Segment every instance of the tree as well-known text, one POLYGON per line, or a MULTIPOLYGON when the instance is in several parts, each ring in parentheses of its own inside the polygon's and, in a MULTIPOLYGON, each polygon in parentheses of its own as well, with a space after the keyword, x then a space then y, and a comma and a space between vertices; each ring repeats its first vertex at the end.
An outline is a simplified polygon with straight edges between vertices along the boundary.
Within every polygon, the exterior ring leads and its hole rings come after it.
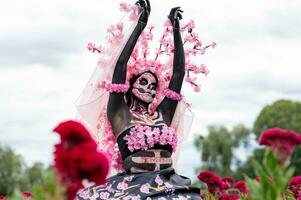
POLYGON ((200 168, 201 170, 204 169, 210 170, 221 176, 228 176, 233 174, 233 171, 231 169, 231 165, 234 163, 238 163, 238 159, 234 155, 234 150, 242 144, 248 145, 248 139, 250 134, 250 130, 240 123, 239 125, 236 125, 230 132, 225 126, 209 126, 208 129, 209 135, 205 138, 201 136, 195 139, 194 143, 197 149, 201 151, 201 160, 203 161, 203 165, 200 168))
POLYGON ((301 102, 288 100, 278 100, 273 103, 273 104, 265 106, 261 111, 256 120, 254 124, 254 133, 258 136, 265 130, 270 128, 277 127, 292 130, 296 132, 301 133, 301 102))
POLYGON ((27 167, 22 157, 14 152, 11 148, 7 147, 0 147, 0 195, 8 196, 12 196, 15 192, 26 191, 32 191, 35 184, 36 185, 41 185, 43 180, 42 174, 45 170, 43 164, 39 162, 34 163, 31 167, 27 167))
POLYGON ((19 183, 21 178, 20 175, 22 173, 24 165, 22 157, 20 155, 16 155, 13 151, 13 150, 8 147, 1 147, 0 145, 0 161, 1 159, 0 166, 0 195, 8 196, 12 195, 15 189, 19 187, 19 183))
MULTIPOLYGON (((301 133, 301 102, 288 100, 281 100, 276 101, 270 105, 265 106, 261 111, 255 121, 253 128, 254 132, 258 138, 263 131, 267 129, 277 127, 292 130, 298 133, 301 133)), ((250 157, 244 165, 239 168, 237 173, 241 176, 241 174, 245 173, 251 176, 254 175, 254 172, 250 172, 251 166, 251 159, 256 159, 257 161, 261 161, 264 153, 264 149, 257 149, 252 157, 250 157)), ((301 148, 296 148, 293 153, 291 160, 291 165, 295 167, 295 175, 301 175, 301 148)))

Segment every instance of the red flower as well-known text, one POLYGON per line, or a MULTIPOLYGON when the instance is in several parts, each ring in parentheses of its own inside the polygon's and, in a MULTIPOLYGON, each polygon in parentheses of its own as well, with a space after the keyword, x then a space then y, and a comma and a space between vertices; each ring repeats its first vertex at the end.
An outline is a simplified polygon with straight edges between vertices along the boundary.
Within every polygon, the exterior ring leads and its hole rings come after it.
POLYGON ((234 181, 233 177, 229 176, 225 177, 221 180, 227 183, 233 183, 234 181))
POLYGON ((68 199, 69 200, 75 200, 76 194, 82 187, 83 189, 83 185, 80 183, 76 183, 68 185, 67 189, 68 199))
POLYGON ((199 180, 203 182, 207 185, 208 189, 209 192, 215 195, 216 194, 220 195, 222 193, 223 189, 223 182, 220 177, 213 173, 213 172, 206 170, 202 172, 197 176, 199 180))
POLYGON ((223 188, 225 189, 229 189, 234 181, 233 177, 229 176, 225 177, 222 179, 222 180, 224 184, 222 185, 224 185, 223 188))
POLYGON ((248 195, 249 191, 247 185, 245 181, 237 181, 233 186, 233 188, 237 189, 237 191, 238 189, 240 193, 248 195))
POLYGON ((300 145, 301 143, 301 135, 289 130, 286 130, 278 128, 272 128, 267 130, 262 133, 259 139, 259 144, 264 145, 271 147, 273 151, 275 151, 278 157, 279 162, 280 164, 284 164, 285 162, 290 156, 292 152, 294 147, 300 145))
POLYGON ((2 195, 0 195, 0 200, 6 200, 8 198, 6 196, 2 195))
POLYGON ((81 183, 82 179, 87 179, 97 184, 103 184, 107 180, 105 180, 109 170, 109 163, 106 157, 103 153, 97 151, 97 144, 92 138, 87 130, 83 125, 78 122, 72 121, 67 121, 60 124, 54 129, 61 137, 61 143, 55 145, 54 158, 54 166, 59 174, 63 182, 67 185, 67 191, 69 200, 76 195, 77 190, 83 187, 81 183))
POLYGON ((239 200, 239 197, 237 195, 231 194, 224 194, 218 199, 221 200, 239 200))
POLYGON ((294 195, 294 196, 296 199, 301 198, 301 176, 295 176, 297 177, 293 177, 290 182, 288 186, 288 187, 292 192, 294 195))
POLYGON ((28 192, 24 191, 26 192, 21 192, 21 195, 25 198, 31 198, 32 197, 32 193, 30 192, 28 192))
POLYGON ((89 132, 88 131, 80 122, 69 120, 70 121, 66 121, 59 124, 53 131, 58 133, 60 135, 62 143, 68 148, 72 148, 74 144, 75 145, 82 142, 92 140, 92 139, 89 132))

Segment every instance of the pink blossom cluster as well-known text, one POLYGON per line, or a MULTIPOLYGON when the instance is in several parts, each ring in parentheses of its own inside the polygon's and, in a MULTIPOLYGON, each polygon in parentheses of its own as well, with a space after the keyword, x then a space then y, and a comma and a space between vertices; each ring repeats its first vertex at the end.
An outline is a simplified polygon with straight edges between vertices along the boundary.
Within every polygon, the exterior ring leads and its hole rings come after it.
POLYGON ((87 48, 88 50, 94 52, 92 53, 96 52, 99 53, 103 53, 104 50, 102 46, 96 47, 94 43, 90 42, 87 44, 87 48))
POLYGON ((129 4, 122 2, 119 4, 119 8, 121 12, 131 13, 130 14, 129 18, 130 20, 131 21, 136 21, 138 17, 138 7, 135 5, 129 4))
MULTIPOLYGON (((153 50, 152 51, 149 44, 154 40, 153 30, 156 28, 152 25, 148 25, 142 33, 136 45, 128 62, 127 70, 127 81, 134 75, 149 70, 159 75, 159 86, 156 97, 155 102, 152 107, 155 108, 160 101, 164 97, 163 90, 167 87, 172 75, 172 59, 174 51, 173 34, 173 28, 168 18, 164 23, 164 29, 161 39, 160 37, 158 47, 153 50), (154 53, 154 57, 152 57, 152 53, 154 53)), ((196 27, 194 20, 191 20, 186 23, 181 24, 180 31, 182 35, 185 53, 185 62, 186 76, 185 80, 192 86, 195 92, 200 92, 200 84, 197 83, 198 75, 202 74, 206 75, 210 72, 204 64, 196 64, 194 60, 198 61, 199 59, 193 59, 193 57, 198 57, 204 54, 209 47, 215 48, 216 44, 215 41, 208 45, 203 45, 203 43, 200 39, 198 34, 194 31, 196 27)), ((120 43, 124 37, 124 29, 123 24, 119 22, 115 25, 111 25, 107 30, 108 31, 107 40, 112 45, 120 43)), ((130 14, 130 20, 138 19, 139 14, 138 6, 125 3, 119 3, 120 11, 130 14)), ((92 51, 97 51, 94 44, 90 43, 88 48, 92 51)), ((105 51, 103 49, 99 49, 101 53, 105 51)))
POLYGON ((179 101, 183 99, 183 96, 181 94, 169 89, 170 88, 166 88, 166 90, 165 88, 163 92, 164 94, 164 95, 170 99, 179 101))
POLYGON ((171 145, 173 149, 173 151, 175 151, 177 144, 177 136, 174 128, 169 127, 167 126, 163 126, 161 131, 159 127, 153 127, 145 125, 140 125, 140 124, 131 128, 130 132, 123 139, 127 141, 128 149, 132 152, 136 150, 146 150, 155 146, 155 144, 167 145, 171 145))
POLYGON ((107 84, 106 83, 105 88, 108 92, 121 93, 127 92, 130 86, 127 84, 120 84, 110 83, 112 84, 107 84))
POLYGON ((294 148, 295 147, 301 144, 301 135, 290 130, 286 130, 278 128, 272 128, 267 130, 262 133, 259 139, 259 144, 269 146, 272 150, 276 152, 278 160, 280 164, 284 164, 289 157, 290 157, 292 152, 294 148))

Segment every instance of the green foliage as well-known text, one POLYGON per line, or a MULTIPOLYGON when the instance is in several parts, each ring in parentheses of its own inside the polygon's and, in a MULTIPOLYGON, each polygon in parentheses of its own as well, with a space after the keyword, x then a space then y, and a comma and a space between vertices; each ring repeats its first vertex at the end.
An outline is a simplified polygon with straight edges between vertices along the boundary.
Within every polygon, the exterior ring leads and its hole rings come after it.
MULTIPOLYGON (((250 199, 255 200, 263 200, 261 199, 270 200, 283 200, 283 194, 286 193, 287 186, 294 172, 293 168, 289 167, 288 165, 284 166, 279 165, 275 154, 271 150, 267 149, 263 160, 263 167, 254 159, 252 164, 254 168, 256 174, 260 179, 260 183, 246 176, 246 180, 250 191, 250 199)), ((291 195, 287 194, 286 195, 291 199, 291 195)))
POLYGON ((11 148, 7 147, 0 147, 0 161, 1 159, 0 166, 0 194, 3 195, 12 197, 14 199, 18 199, 20 195, 19 196, 20 191, 33 191, 34 185, 42 184, 42 176, 44 169, 45 171, 43 164, 38 162, 33 164, 31 167, 27 167, 24 162, 23 158, 19 155, 15 154, 15 153, 11 148))
POLYGON ((196 148, 202 152, 201 157, 203 162, 202 166, 200 170, 206 169, 212 171, 221 176, 228 176, 233 174, 231 168, 231 164, 236 161, 236 159, 233 154, 234 150, 238 147, 243 143, 246 145, 248 144, 248 138, 250 134, 250 130, 243 125, 239 124, 230 131, 225 127, 221 126, 209 126, 208 129, 209 134, 206 138, 202 137, 196 138, 194 142, 196 148))
POLYGON ((9 196, 13 195, 15 188, 19 188, 20 184, 20 182, 22 179, 21 174, 23 170, 24 164, 21 156, 14 153, 13 150, 7 147, 0 147, 0 161, 1 159, 0 166, 0 194, 2 195, 9 196))
POLYGON ((288 100, 278 100, 272 104, 264 107, 257 118, 254 124, 254 133, 258 136, 265 130, 270 128, 277 127, 284 129, 288 129, 301 133, 301 102, 294 101, 288 100))
MULTIPOLYGON (((263 108, 255 121, 253 129, 258 138, 259 136, 264 130, 275 127, 292 130, 296 132, 301 133, 301 102, 286 100, 278 100, 270 105, 268 105, 263 108)), ((243 174, 246 174, 251 177, 255 177, 255 172, 252 168, 252 161, 254 158, 258 162, 262 161, 264 153, 264 149, 256 149, 251 157, 242 165, 238 168, 235 177, 242 178, 243 174)), ((291 166, 295 167, 295 175, 301 175, 301 167, 301 147, 295 149, 291 158, 291 166)))

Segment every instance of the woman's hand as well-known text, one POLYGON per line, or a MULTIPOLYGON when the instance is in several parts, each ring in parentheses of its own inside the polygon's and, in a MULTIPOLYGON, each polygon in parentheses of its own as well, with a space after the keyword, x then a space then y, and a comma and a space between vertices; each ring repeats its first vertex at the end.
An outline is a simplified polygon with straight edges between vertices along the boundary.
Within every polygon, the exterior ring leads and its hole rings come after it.
POLYGON ((149 0, 138 0, 136 3, 136 5, 138 5, 140 10, 142 10, 141 17, 140 15, 139 21, 145 23, 146 25, 151 11, 151 8, 149 0))
POLYGON ((182 14, 180 14, 184 12, 179 8, 181 7, 175 7, 173 8, 172 8, 170 12, 168 17, 171 22, 173 26, 173 28, 175 28, 179 29, 179 22, 182 18, 182 14))

